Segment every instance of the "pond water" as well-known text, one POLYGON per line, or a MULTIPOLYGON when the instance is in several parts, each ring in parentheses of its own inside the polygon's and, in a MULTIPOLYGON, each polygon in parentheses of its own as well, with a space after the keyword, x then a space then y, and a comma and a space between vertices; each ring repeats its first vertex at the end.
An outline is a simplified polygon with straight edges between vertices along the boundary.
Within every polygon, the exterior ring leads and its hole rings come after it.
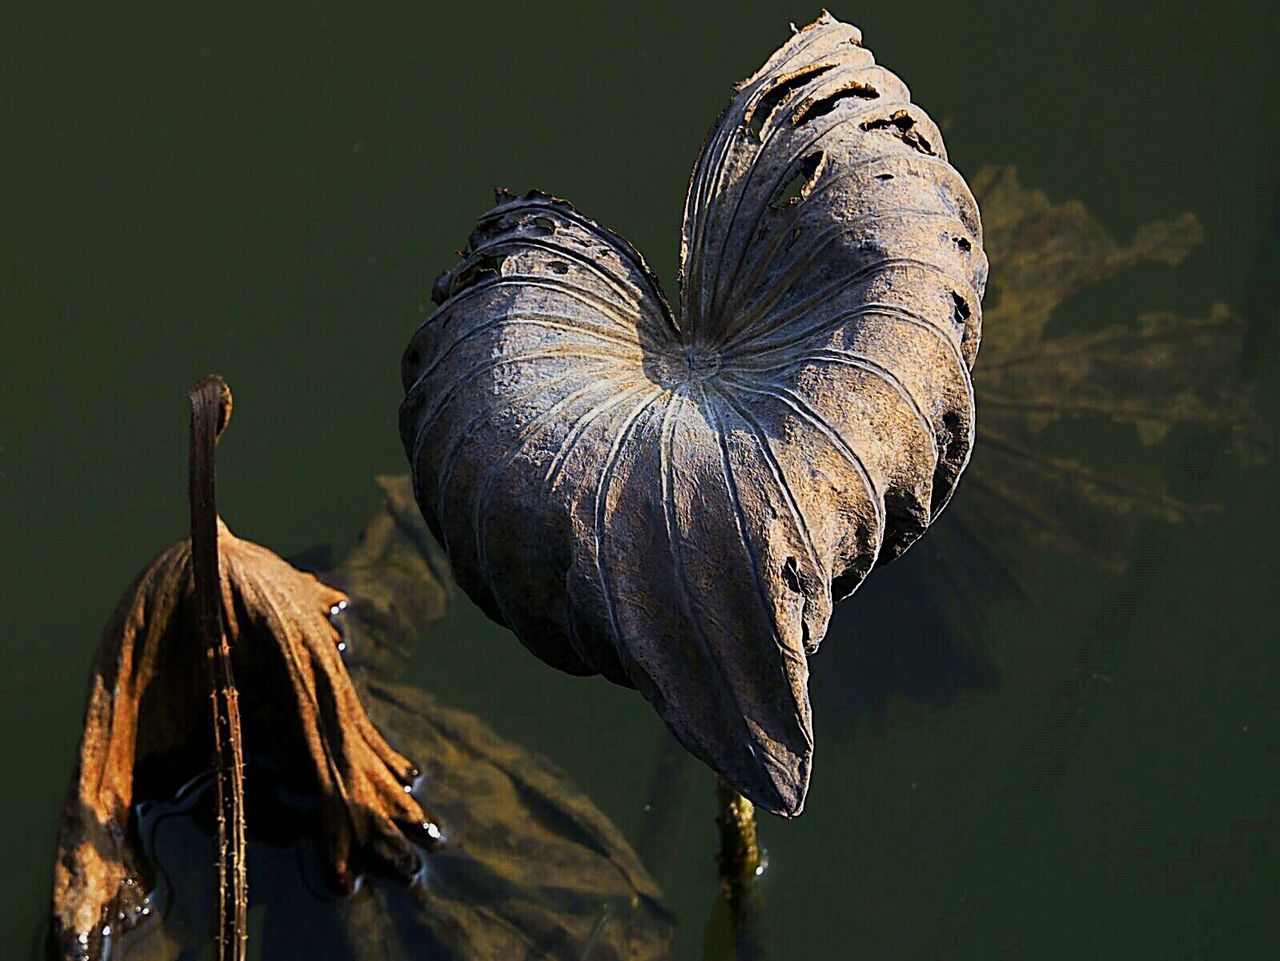
MULTIPOLYGON (((975 470, 1014 498, 958 487, 951 533, 936 532, 840 606, 812 671, 818 758, 805 814, 793 822, 762 818, 768 927, 776 958, 1236 958, 1280 955, 1274 912, 1280 884, 1280 655, 1273 537, 1280 533, 1277 192, 1280 15, 1272 3, 928 3, 836 9, 944 128, 952 162, 1003 207, 983 346, 975 470), (1073 415, 1048 423, 992 418, 1052 461, 1039 472, 983 449, 982 368, 1038 299, 1049 301, 1046 341, 1165 323, 1158 339, 1119 341, 1088 383, 988 379, 989 390, 1043 391, 1073 415), (1168 421, 1084 409, 1166 392, 1168 421), (1058 290, 1058 240, 1099 253, 1058 290), (1037 205, 1067 205, 1027 226, 1037 205)), ((775 3, 532 5, 500 1, 403 12, 304 6, 195 16, 172 8, 8 13, 3 34, 5 170, 0 427, 0 550, 9 643, 0 707, 10 787, 4 791, 3 937, 14 957, 39 957, 58 813, 77 741, 90 656, 119 594, 148 559, 185 532, 186 387, 213 370, 235 388, 237 423, 220 449, 220 508, 235 531, 286 555, 349 542, 380 501, 372 477, 406 470, 396 427, 400 354, 495 185, 553 191, 636 244, 673 292, 681 207, 695 152, 737 81, 817 11, 775 3)), ((678 923, 677 958, 700 959, 716 893, 714 778, 670 747, 662 723, 635 692, 554 672, 462 599, 419 643, 407 677, 562 767, 646 858, 678 923)))

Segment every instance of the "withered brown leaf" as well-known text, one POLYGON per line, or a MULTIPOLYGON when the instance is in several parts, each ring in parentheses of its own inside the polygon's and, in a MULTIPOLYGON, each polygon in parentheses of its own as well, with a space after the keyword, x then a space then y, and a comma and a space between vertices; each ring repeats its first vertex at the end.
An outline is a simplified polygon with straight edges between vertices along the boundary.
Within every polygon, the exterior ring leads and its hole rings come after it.
MULTIPOLYGON (((447 833, 448 845, 432 854, 419 881, 411 886, 371 877, 350 898, 321 902, 285 890, 276 895, 289 906, 278 919, 269 905, 263 919, 263 942, 278 945, 297 944, 299 927, 323 930, 324 957, 409 961, 425 956, 462 961, 532 957, 566 961, 656 961, 670 957, 674 925, 661 905, 659 891, 618 829, 554 765, 495 734, 479 717, 443 706, 436 698, 416 688, 387 680, 402 666, 404 653, 443 612, 449 582, 438 580, 441 557, 416 509, 407 477, 377 479, 385 500, 336 569, 321 578, 348 588, 349 604, 335 617, 347 647, 344 655, 369 714, 401 751, 422 762, 424 792, 447 833), (366 594, 352 589, 359 578, 366 594), (385 561, 390 574, 377 576, 385 561)), ((206 929, 208 905, 197 897, 176 900, 162 930, 141 930, 129 946, 131 961, 172 961, 206 929)))
MULTIPOLYGON (((441 832, 408 790, 419 775, 409 760, 391 748, 368 717, 339 652, 341 637, 331 618, 347 603, 345 594, 297 570, 268 550, 236 537, 218 520, 216 539, 221 624, 238 683, 220 694, 238 700, 244 754, 265 759, 280 786, 319 799, 320 850, 333 882, 349 891, 364 872, 411 880, 419 869, 418 846, 435 847, 441 832)), ((148 914, 150 881, 131 812, 140 797, 165 798, 210 766, 212 702, 205 665, 209 652, 199 633, 192 541, 188 536, 153 561, 126 592, 105 631, 95 656, 78 759, 61 819, 52 898, 51 947, 61 958, 101 957, 107 938, 121 935, 148 914)))
MULTIPOLYGON (((674 926, 660 904, 660 893, 616 827, 552 765, 497 736, 475 716, 443 707, 419 690, 386 681, 401 669, 414 642, 443 614, 450 590, 447 569, 416 508, 407 476, 377 480, 384 499, 338 567, 320 580, 295 570, 268 551, 221 531, 220 546, 233 556, 223 564, 232 610, 262 617, 235 621, 239 646, 259 628, 295 617, 324 643, 304 652, 318 691, 334 690, 346 704, 353 692, 314 662, 331 667, 339 645, 370 718, 423 767, 425 792, 448 832, 449 844, 432 855, 426 874, 413 886, 371 878, 350 898, 320 906, 338 934, 334 955, 366 959, 415 959, 431 947, 444 959, 527 957, 655 960, 668 957, 674 926), (266 569, 269 585, 253 575, 266 569)), ((87 740, 62 829, 55 906, 66 920, 54 922, 67 958, 102 950, 101 926, 111 924, 115 938, 153 914, 147 891, 150 871, 129 825, 130 797, 170 797, 189 771, 207 767, 207 750, 190 744, 206 735, 200 653, 189 636, 189 551, 185 540, 152 563, 127 593, 106 632, 95 662, 88 719, 115 714, 112 690, 147 688, 142 712, 119 712, 139 738, 134 751, 139 775, 130 783, 123 758, 109 766, 98 758, 128 745, 100 721, 87 726, 100 735, 87 740), (81 774, 95 770, 114 776, 91 807, 80 800, 96 795, 81 774), (138 764, 143 756, 166 763, 138 764), (75 932, 89 932, 82 945, 75 932)), ((179 894, 161 928, 150 924, 129 941, 129 958, 169 961, 206 942, 208 904, 187 905, 179 894), (195 923, 178 915, 189 907, 200 916, 195 923)), ((278 670, 280 655, 266 649, 261 660, 238 662, 248 751, 263 723, 253 705, 260 700, 259 672, 278 670)), ((356 794, 412 806, 395 774, 408 775, 407 761, 393 751, 391 764, 372 765, 374 777, 357 778, 356 794)), ((303 758, 306 773, 323 739, 290 738, 276 745, 280 717, 302 710, 296 695, 276 708, 271 750, 303 758)), ((399 843, 387 822, 365 816, 363 828, 384 834, 371 853, 394 859, 399 843)), ((322 844, 358 852, 357 836, 318 839, 322 844)), ((357 740, 367 745, 382 738, 374 729, 357 740)))

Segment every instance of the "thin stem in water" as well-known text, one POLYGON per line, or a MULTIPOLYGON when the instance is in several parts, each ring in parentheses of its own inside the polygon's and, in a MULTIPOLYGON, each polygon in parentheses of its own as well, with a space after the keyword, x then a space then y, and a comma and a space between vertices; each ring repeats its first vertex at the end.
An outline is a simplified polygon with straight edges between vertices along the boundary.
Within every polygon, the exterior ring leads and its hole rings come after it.
POLYGON ((221 576, 218 556, 215 455, 216 445, 231 416, 231 393, 223 379, 213 376, 202 379, 189 391, 191 409, 188 487, 197 638, 206 652, 213 724, 217 794, 218 856, 218 915, 216 937, 218 961, 244 961, 246 956, 248 887, 247 883, 242 741, 237 691, 234 680, 230 649, 223 622, 221 576))
POLYGON ((760 883, 764 863, 758 842, 754 806, 722 778, 717 778, 718 823, 720 838, 718 865, 722 893, 728 903, 737 961, 760 961, 765 954, 764 920, 764 901, 760 883))

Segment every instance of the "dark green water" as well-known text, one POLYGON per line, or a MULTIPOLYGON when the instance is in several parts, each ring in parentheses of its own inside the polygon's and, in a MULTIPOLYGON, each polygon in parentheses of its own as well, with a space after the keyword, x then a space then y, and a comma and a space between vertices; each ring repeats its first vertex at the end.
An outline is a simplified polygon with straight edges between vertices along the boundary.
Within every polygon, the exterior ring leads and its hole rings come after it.
MULTIPOLYGON (((221 451, 221 510, 237 532, 285 553, 348 540, 378 501, 371 476, 405 470, 396 430, 399 355, 494 186, 541 187, 567 198, 638 245, 673 290, 681 202, 698 145, 738 80, 817 10, 780 4, 526 5, 506 2, 357 15, 316 6, 192 15, 161 6, 0 16, 4 196, 0 208, 0 556, 8 647, 0 694, 6 772, 0 936, 14 957, 34 956, 45 907, 57 812, 73 757, 90 654, 117 597, 143 562, 184 532, 185 388, 207 371, 224 373, 236 392, 237 420, 221 451)), ((946 128, 950 157, 965 174, 992 163, 1017 165, 1024 184, 1080 201, 1118 238, 1157 218, 1195 212, 1206 240, 1180 267, 1135 270, 1064 306, 1059 328, 1125 321, 1146 308, 1201 314, 1221 299, 1247 320, 1245 364, 1271 460, 1246 468, 1206 439, 1177 433, 1153 450, 1121 436, 1103 443, 1106 464, 1158 473, 1172 489, 1222 506, 1200 524, 1144 527, 1119 574, 1068 554, 1040 552, 1024 563, 1040 588, 1034 605, 1008 599, 986 611, 985 638, 1005 666, 1000 684, 939 700, 892 696, 868 710, 832 650, 861 643, 858 605, 874 601, 875 579, 842 609, 813 667, 819 755, 806 813, 796 822, 766 821, 768 915, 780 958, 1256 958, 1280 956, 1274 913, 1280 897, 1280 657, 1275 555, 1280 487, 1277 185, 1280 15, 1273 3, 1087 3, 1063 5, 918 3, 835 8, 946 128)), ((561 677, 464 604, 422 644, 413 678, 565 767, 643 851, 643 830, 671 831, 677 846, 664 884, 681 925, 680 958, 696 959, 714 891, 712 778, 695 767, 687 793, 646 814, 663 728, 638 696, 600 681, 561 677)), ((1064 456, 1093 434, 1053 434, 1064 456)))

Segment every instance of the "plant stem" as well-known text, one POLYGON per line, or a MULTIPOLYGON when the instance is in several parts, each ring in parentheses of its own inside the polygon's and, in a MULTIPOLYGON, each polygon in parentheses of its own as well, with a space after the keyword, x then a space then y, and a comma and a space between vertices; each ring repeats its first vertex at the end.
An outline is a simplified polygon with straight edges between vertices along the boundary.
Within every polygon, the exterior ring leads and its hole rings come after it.
POLYGON ((754 806, 722 779, 717 778, 718 820, 720 847, 718 862, 722 893, 728 903, 737 959, 741 961, 757 961, 764 956, 763 917, 764 900, 760 885, 763 861, 758 843, 754 806))
POLYGON ((237 691, 235 687, 230 648, 223 623, 221 577, 218 556, 215 453, 217 441, 229 421, 232 405, 230 390, 221 378, 214 376, 203 378, 188 392, 191 409, 188 487, 197 639, 206 652, 213 723, 218 812, 218 921, 215 935, 218 961, 243 961, 246 956, 248 888, 247 882, 242 743, 237 691))

